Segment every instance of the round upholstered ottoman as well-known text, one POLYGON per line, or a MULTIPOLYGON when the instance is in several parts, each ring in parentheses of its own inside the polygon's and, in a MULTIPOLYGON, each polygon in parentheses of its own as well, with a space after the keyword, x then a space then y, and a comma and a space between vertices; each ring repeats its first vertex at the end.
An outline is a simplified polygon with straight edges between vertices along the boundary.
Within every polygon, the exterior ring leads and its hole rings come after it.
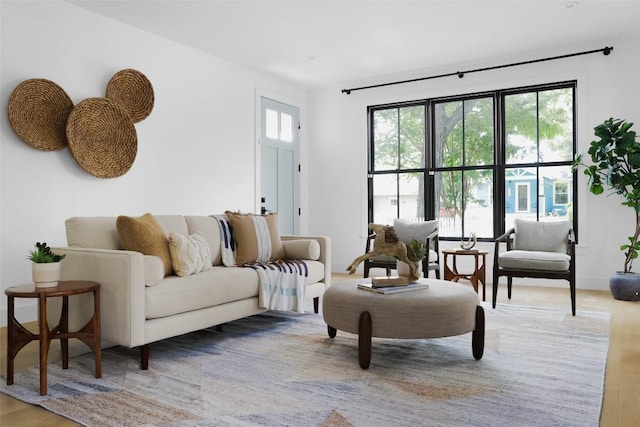
POLYGON ((410 339, 438 338, 463 334, 472 332, 472 353, 476 360, 483 356, 485 319, 483 309, 479 304, 479 296, 470 288, 454 282, 432 279, 420 279, 420 283, 427 283, 429 288, 390 294, 380 294, 375 292, 359 289, 357 285, 361 283, 370 283, 370 279, 355 279, 332 284, 323 294, 323 317, 328 326, 328 333, 331 338, 335 337, 337 330, 358 334, 359 338, 358 350, 360 367, 366 369, 370 366, 372 337, 410 339))

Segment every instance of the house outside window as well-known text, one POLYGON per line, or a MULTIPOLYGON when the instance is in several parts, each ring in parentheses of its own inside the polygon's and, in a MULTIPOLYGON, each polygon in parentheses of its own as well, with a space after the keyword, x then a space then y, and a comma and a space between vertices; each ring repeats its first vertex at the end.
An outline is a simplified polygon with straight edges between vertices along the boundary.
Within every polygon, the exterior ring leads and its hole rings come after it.
POLYGON ((460 239, 475 233, 479 238, 492 239, 512 226, 515 218, 527 218, 542 221, 576 218, 573 214, 574 176, 570 168, 575 152, 575 81, 528 87, 369 107, 369 222, 392 224, 395 218, 415 220, 439 219, 441 238, 460 239), (395 206, 387 202, 392 198, 398 200, 395 206))

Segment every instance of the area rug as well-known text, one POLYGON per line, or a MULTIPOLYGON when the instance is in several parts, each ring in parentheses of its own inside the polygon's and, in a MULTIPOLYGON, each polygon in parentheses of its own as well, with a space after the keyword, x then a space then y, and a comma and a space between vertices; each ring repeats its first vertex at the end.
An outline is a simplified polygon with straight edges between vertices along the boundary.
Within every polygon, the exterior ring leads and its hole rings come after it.
POLYGON ((271 312, 226 324, 219 330, 212 328, 152 344, 149 371, 139 370, 139 350, 114 347, 103 351, 103 379, 93 378, 93 357, 88 354, 72 358, 68 370, 62 370, 58 364, 49 363, 48 396, 38 396, 38 367, 16 372, 13 386, 0 385, 0 391, 27 402, 38 405, 88 426, 422 426, 598 426, 609 338, 609 313, 579 311, 574 318, 567 309, 561 310, 505 305, 493 309, 486 305, 486 336, 484 357, 478 362, 472 357, 471 334, 430 340, 399 340, 374 338, 371 367, 367 370, 360 369, 357 358, 357 336, 339 331, 336 338, 330 339, 321 315, 271 312))

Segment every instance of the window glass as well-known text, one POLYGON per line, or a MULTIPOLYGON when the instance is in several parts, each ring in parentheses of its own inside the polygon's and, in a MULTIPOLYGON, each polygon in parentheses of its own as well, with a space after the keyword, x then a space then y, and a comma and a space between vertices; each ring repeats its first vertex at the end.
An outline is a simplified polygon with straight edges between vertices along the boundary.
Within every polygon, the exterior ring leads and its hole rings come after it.
POLYGON ((399 176, 399 218, 414 221, 421 221, 425 219, 424 210, 424 186, 422 173, 401 173, 399 176))
POLYGON ((398 184, 397 174, 382 174, 373 176, 373 205, 374 209, 373 214, 373 218, 369 221, 379 224, 393 224, 394 219, 398 217, 398 198, 397 194, 398 184))
POLYGON ((280 140, 286 142, 293 142, 293 118, 290 114, 282 113, 280 115, 280 140))
POLYGON ((266 137, 272 139, 277 140, 279 137, 278 112, 274 110, 266 108, 266 112, 265 117, 266 133, 266 137))
POLYGON ((399 131, 400 157, 400 169, 411 169, 424 167, 425 163, 425 106, 419 106, 399 108, 400 127, 399 131))
POLYGON ((413 220, 439 218, 441 239, 466 239, 474 232, 479 239, 492 239, 511 227, 517 217, 545 221, 568 219, 572 222, 575 205, 573 197, 574 177, 571 168, 575 144, 574 82, 501 90, 480 94, 419 101, 391 106, 370 107, 370 186, 370 221, 389 224, 397 217, 413 220), (502 203, 494 203, 496 196, 502 203))
POLYGON ((380 171, 387 170, 395 170, 398 166, 398 109, 394 108, 393 109, 379 110, 374 112, 373 117, 373 135, 374 149, 373 155, 374 161, 374 170, 380 171))

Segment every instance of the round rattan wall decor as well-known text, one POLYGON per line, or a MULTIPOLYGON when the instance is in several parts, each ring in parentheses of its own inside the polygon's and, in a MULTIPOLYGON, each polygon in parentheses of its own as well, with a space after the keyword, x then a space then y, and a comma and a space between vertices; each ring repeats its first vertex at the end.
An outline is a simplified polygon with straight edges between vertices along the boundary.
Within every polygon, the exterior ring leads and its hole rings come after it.
POLYGON ((106 97, 121 103, 126 109, 134 123, 140 122, 150 114, 153 108, 154 102, 154 93, 152 85, 145 75, 138 71, 133 69, 125 69, 116 73, 107 84, 106 97))
POLYGON ((67 144, 65 129, 67 119, 74 107, 73 102, 64 90, 54 82, 44 79, 30 79, 22 82, 15 88, 10 97, 8 104, 8 116, 10 124, 18 136, 29 145, 37 149, 45 151, 51 151, 64 148, 67 144))
POLYGON ((137 151, 137 136, 134 124, 123 106, 117 102, 107 98, 88 98, 79 103, 72 111, 67 122, 66 133, 70 149, 75 159, 84 170, 93 175, 100 178, 114 178, 125 174, 131 167, 136 157, 137 151))

